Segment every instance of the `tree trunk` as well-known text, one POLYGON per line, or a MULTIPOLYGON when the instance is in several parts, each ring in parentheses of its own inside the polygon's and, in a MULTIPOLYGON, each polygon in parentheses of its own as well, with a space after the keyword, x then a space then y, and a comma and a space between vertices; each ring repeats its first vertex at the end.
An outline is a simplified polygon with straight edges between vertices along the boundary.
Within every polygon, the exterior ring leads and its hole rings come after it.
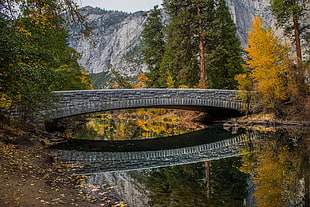
POLYGON ((296 54, 297 58, 297 65, 299 76, 301 77, 303 76, 302 65, 302 59, 301 48, 300 37, 300 33, 298 25, 298 19, 294 16, 297 16, 293 14, 294 33, 295 39, 296 54))
POLYGON ((211 198, 211 185, 210 180, 211 182, 210 175, 210 161, 205 161, 204 164, 205 162, 205 166, 206 182, 206 196, 207 200, 210 200, 211 198))
POLYGON ((198 5, 197 7, 198 15, 199 21, 198 19, 199 29, 198 31, 199 35, 199 47, 200 65, 200 79, 199 84, 200 88, 207 88, 206 83, 205 63, 205 54, 204 47, 203 30, 203 21, 201 15, 201 9, 198 5))

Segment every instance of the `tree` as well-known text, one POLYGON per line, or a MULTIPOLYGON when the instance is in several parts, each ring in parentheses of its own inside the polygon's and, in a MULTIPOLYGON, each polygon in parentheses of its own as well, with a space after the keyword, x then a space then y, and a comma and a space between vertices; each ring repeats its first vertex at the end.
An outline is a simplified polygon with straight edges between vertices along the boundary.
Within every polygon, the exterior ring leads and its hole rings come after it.
MULTIPOLYGON (((170 18, 165 30, 166 34, 166 43, 165 52, 161 66, 161 70, 165 72, 166 76, 170 75, 175 83, 174 87, 178 87, 180 85, 188 85, 192 87, 197 83, 199 78, 198 73, 199 68, 197 66, 197 57, 193 58, 192 37, 193 31, 192 31, 189 7, 191 1, 168 0, 163 1, 163 5, 166 11, 170 18)), ((193 52, 196 54, 198 52, 193 52)))
POLYGON ((213 27, 212 34, 208 34, 210 40, 207 46, 207 64, 208 84, 210 88, 231 89, 236 89, 237 85, 237 81, 235 80, 235 76, 244 72, 242 65, 244 61, 242 57, 242 50, 240 47, 240 42, 236 35, 236 27, 231 17, 231 15, 226 4, 225 0, 219 0, 216 6, 215 18, 213 27))
MULTIPOLYGON (((303 29, 302 21, 306 19, 309 11, 309 2, 304 0, 272 0, 271 3, 272 11, 277 20, 278 26, 279 26, 285 29, 285 35, 291 35, 293 31, 293 37, 295 44, 296 53, 297 59, 297 67, 301 76, 303 74, 302 67, 302 63, 301 40, 301 34, 304 28, 303 29)), ((310 25, 305 25, 308 26, 310 25)))
POLYGON ((146 88, 147 84, 147 83, 149 80, 146 74, 147 73, 142 73, 137 77, 139 78, 137 78, 139 82, 133 87, 137 88, 146 88))
POLYGON ((253 26, 249 32, 248 47, 245 49, 248 53, 248 59, 246 62, 248 66, 251 70, 250 75, 254 83, 254 90, 256 90, 260 96, 260 101, 264 104, 266 108, 271 108, 276 112, 280 110, 281 103, 289 97, 289 91, 292 91, 294 86, 290 81, 289 74, 290 74, 291 64, 289 57, 289 52, 288 48, 281 45, 271 30, 262 28, 263 23, 259 16, 256 16, 253 22, 253 26))
MULTIPOLYGON (((63 16, 63 12, 70 11, 74 12, 77 8, 74 2, 70 0, 66 1, 47 0, 42 1, 10 0, 10 1, 0 1, 1 8, 0 12, 1 40, 0 57, 1 74, 0 79, 0 91, 1 97, 5 97, 11 103, 11 107, 23 107, 25 112, 34 112, 47 104, 50 99, 51 91, 60 89, 61 77, 68 76, 74 74, 81 77, 78 82, 82 85, 82 80, 86 81, 87 77, 82 75, 83 72, 77 63, 78 54, 73 49, 68 47, 66 40, 68 36, 65 26, 65 22, 63 16), (70 69, 70 73, 59 73, 59 69, 66 67, 70 69)), ((86 83, 85 88, 90 87, 86 83)))
POLYGON ((143 40, 145 44, 145 48, 143 49, 143 53, 145 62, 148 66, 149 71, 147 74, 148 80, 149 78, 148 85, 150 87, 161 87, 164 78, 164 74, 160 70, 160 64, 162 60, 164 53, 164 44, 165 46, 161 12, 156 5, 150 12, 147 16, 146 24, 144 26, 142 34, 143 40))
POLYGON ((170 69, 170 72, 176 82, 176 88, 180 85, 186 85, 190 87, 199 85, 204 88, 206 87, 205 60, 205 44, 206 40, 205 35, 206 27, 212 20, 211 16, 213 15, 212 9, 213 1, 191 0, 184 1, 172 0, 165 0, 163 5, 170 17, 170 21, 166 28, 167 40, 166 53, 163 60, 162 68, 166 71, 170 69))
MULTIPOLYGON (((196 20, 198 24, 197 35, 198 33, 199 51, 199 66, 200 70, 199 83, 200 88, 207 88, 206 78, 205 51, 205 26, 205 22, 209 20, 210 15, 205 15, 210 13, 206 11, 206 6, 205 1, 196 0, 192 3, 197 14, 195 20, 196 20)), ((209 4, 211 5, 208 5, 208 10, 210 7, 212 11, 213 7, 213 4, 209 4)))

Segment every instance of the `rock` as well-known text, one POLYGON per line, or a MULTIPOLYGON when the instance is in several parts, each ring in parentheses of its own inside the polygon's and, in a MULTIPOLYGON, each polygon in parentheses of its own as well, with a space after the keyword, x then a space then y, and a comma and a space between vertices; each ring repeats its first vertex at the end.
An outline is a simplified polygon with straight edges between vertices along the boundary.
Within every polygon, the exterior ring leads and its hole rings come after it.
POLYGON ((81 38, 83 37, 75 38, 81 35, 80 29, 73 24, 69 29, 74 36, 68 39, 70 46, 76 49, 82 56, 79 62, 90 73, 110 72, 109 65, 111 64, 116 71, 120 72, 121 75, 125 75, 131 77, 135 76, 142 72, 145 72, 147 67, 145 64, 141 64, 142 55, 143 54, 137 50, 141 47, 141 34, 146 17, 142 15, 146 12, 136 12, 131 14, 115 11, 106 11, 98 8, 86 7, 81 9, 82 13, 89 21, 90 26, 92 26, 92 33, 90 38, 81 38))

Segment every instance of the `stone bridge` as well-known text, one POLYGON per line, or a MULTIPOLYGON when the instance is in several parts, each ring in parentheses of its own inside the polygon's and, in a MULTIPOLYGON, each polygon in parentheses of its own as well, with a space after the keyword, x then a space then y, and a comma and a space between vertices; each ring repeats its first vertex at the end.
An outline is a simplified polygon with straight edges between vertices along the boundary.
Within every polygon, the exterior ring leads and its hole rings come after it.
POLYGON ((154 168, 194 163, 208 161, 240 155, 247 150, 241 150, 244 149, 248 149, 253 145, 255 137, 256 137, 254 133, 244 134, 235 137, 220 141, 216 141, 211 143, 172 149, 149 151, 118 152, 92 152, 86 151, 64 150, 55 150, 54 153, 56 160, 71 165, 76 169, 73 173, 80 174, 93 174, 105 172, 132 171, 133 170, 154 168), (79 168, 75 168, 78 164, 79 168))
POLYGON ((197 110, 216 113, 232 114, 234 112, 239 112, 245 109, 245 104, 237 96, 238 91, 232 90, 204 89, 105 89, 101 90, 88 90, 66 91, 61 91, 53 92, 60 97, 60 102, 56 104, 54 108, 43 113, 51 119, 55 119, 89 113, 111 110, 135 108, 146 108, 157 107, 181 109, 197 110))

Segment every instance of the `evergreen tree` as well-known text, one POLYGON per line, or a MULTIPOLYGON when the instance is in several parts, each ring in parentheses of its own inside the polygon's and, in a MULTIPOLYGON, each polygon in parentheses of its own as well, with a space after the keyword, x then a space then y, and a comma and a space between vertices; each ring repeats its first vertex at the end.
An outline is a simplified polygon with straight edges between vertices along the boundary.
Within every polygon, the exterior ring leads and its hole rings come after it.
POLYGON ((243 60, 241 56, 242 51, 240 47, 240 42, 236 35, 236 28, 234 23, 232 19, 227 6, 225 0, 220 0, 218 3, 216 8, 214 25, 211 30, 212 32, 211 41, 208 41, 207 50, 207 64, 208 84, 210 88, 231 89, 236 89, 237 85, 237 81, 235 80, 235 76, 243 72, 242 64, 243 60))
POLYGON ((164 53, 164 44, 165 46, 164 37, 162 19, 161 12, 157 5, 150 12, 147 16, 147 21, 144 26, 142 34, 143 40, 145 44, 145 48, 143 49, 143 53, 145 62, 148 66, 149 73, 146 74, 149 80, 147 83, 148 87, 161 87, 163 84, 164 74, 160 70, 160 64, 162 60, 164 53))
POLYGON ((170 21, 166 29, 167 39, 167 43, 164 58, 161 67, 164 71, 169 71, 175 81, 175 86, 185 85, 192 87, 198 84, 199 78, 199 66, 198 62, 199 46, 199 42, 197 38, 199 36, 198 32, 199 18, 197 22, 197 16, 198 12, 197 5, 201 8, 202 7, 201 2, 203 1, 196 2, 189 0, 185 1, 173 0, 165 0, 163 5, 167 12, 170 17, 170 21))
POLYGON ((293 41, 295 45, 297 60, 297 68, 299 69, 299 73, 303 74, 302 69, 302 63, 301 40, 302 34, 308 26, 309 29, 309 25, 303 25, 305 20, 309 17, 309 1, 299 0, 272 0, 271 3, 272 11, 276 18, 278 26, 279 26, 285 29, 285 34, 289 36, 293 35, 293 41))

